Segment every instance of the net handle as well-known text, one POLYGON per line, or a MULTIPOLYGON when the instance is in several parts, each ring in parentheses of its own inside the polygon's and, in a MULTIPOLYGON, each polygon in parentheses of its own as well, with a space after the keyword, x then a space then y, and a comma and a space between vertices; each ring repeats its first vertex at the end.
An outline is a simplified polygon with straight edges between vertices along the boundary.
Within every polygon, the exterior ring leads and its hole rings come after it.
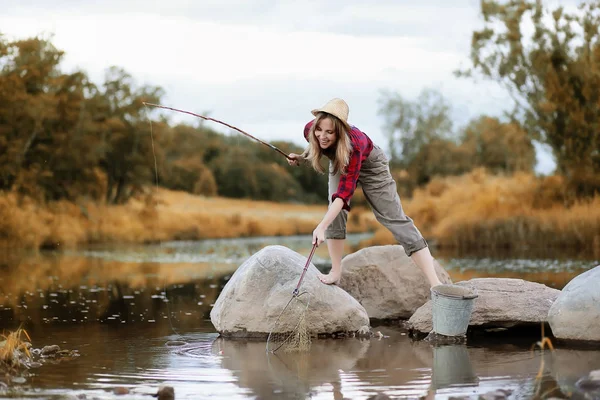
POLYGON ((302 273, 298 283, 296 287, 293 292, 293 296, 297 296, 299 293, 299 289, 309 266, 312 258, 318 245, 314 242, 312 249, 305 265, 302 273))

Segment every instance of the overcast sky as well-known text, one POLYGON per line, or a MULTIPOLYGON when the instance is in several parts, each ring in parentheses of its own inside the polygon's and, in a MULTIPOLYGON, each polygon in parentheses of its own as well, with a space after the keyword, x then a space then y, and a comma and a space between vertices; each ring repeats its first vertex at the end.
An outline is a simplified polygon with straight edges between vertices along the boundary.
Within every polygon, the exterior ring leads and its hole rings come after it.
MULTIPOLYGON (((456 125, 460 126, 480 114, 498 116, 511 105, 508 95, 493 83, 473 81, 454 77, 453 71, 467 65, 472 32, 482 27, 478 0, 382 0, 369 4, 363 1, 343 0, 318 1, 314 0, 112 0, 96 1, 72 0, 0 0, 0 31, 11 40, 39 35, 50 36, 52 43, 66 53, 62 68, 66 72, 82 68, 96 84, 102 82, 106 68, 115 65, 123 68, 135 78, 136 83, 160 86, 167 92, 162 104, 198 113, 210 112, 211 117, 223 120, 267 141, 279 139, 303 143, 302 128, 311 117, 310 110, 322 105, 335 96, 345 99, 350 105, 349 121, 364 131, 380 145, 386 147, 382 116, 377 114, 382 90, 396 91, 408 99, 414 99, 423 88, 438 88, 452 104, 456 125)), ((547 155, 539 159, 538 171, 552 170, 553 163, 547 155)), ((548 4, 562 4, 561 0, 548 0, 548 4)))

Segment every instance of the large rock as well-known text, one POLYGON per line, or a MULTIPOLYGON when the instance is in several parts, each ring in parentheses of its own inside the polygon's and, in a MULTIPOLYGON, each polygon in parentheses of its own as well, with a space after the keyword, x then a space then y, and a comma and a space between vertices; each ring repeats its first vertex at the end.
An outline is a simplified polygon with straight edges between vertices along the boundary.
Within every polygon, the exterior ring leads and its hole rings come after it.
POLYGON ((569 282, 563 289, 549 311, 548 318, 553 334, 559 339, 585 341, 600 341, 600 265, 579 275, 569 282))
MULTIPOLYGON (((478 296, 475 300, 469 326, 494 327, 510 328, 537 325, 545 321, 552 304, 559 295, 560 291, 541 284, 520 279, 502 278, 478 278, 456 283, 458 285, 472 287, 477 290, 478 296)), ((408 322, 409 329, 418 333, 429 333, 432 329, 432 301, 428 302, 418 309, 408 322)))
MULTIPOLYGON (((224 337, 255 337, 266 338, 277 318, 290 299, 300 277, 307 258, 283 246, 267 246, 246 260, 236 271, 221 292, 210 314, 211 320, 217 331, 224 337)), ((369 318, 365 309, 345 291, 336 286, 324 285, 318 278, 319 271, 311 263, 299 291, 310 294, 310 300, 306 315, 306 328, 312 335, 341 333, 364 332, 369 329, 369 318)))
MULTIPOLYGON (((343 273, 339 285, 362 304, 371 319, 409 319, 417 309, 427 302, 430 297, 429 284, 425 276, 420 269, 406 254, 401 245, 389 245, 365 248, 345 257, 342 262, 343 273)), ((434 261, 437 274, 442 283, 452 283, 448 273, 440 266, 438 262, 434 261)))

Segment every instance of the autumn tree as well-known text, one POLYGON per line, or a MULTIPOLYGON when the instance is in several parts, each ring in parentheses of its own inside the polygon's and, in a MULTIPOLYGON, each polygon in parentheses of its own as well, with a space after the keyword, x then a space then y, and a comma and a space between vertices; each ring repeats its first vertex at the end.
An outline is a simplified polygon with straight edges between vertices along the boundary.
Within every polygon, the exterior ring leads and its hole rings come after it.
POLYGON ((78 193, 92 190, 97 184, 95 169, 97 160, 90 151, 95 142, 86 135, 82 112, 85 108, 86 94, 93 86, 82 71, 64 75, 58 67, 64 53, 56 49, 48 40, 38 38, 8 42, 1 39, 0 52, 0 190, 15 190, 43 200, 66 198, 73 199, 78 193))
POLYGON ((424 89, 414 101, 407 100, 398 93, 386 91, 381 94, 379 113, 385 117, 385 128, 390 154, 390 163, 404 167, 410 165, 425 145, 434 139, 448 139, 452 137, 452 121, 450 113, 450 105, 440 92, 433 89, 424 89))
POLYGON ((101 155, 100 166, 107 176, 106 201, 113 204, 122 203, 131 196, 143 190, 144 185, 152 184, 155 172, 155 157, 161 157, 153 143, 154 138, 151 131, 151 127, 144 102, 159 103, 163 92, 160 87, 145 86, 137 87, 131 75, 119 67, 111 67, 106 72, 105 79, 102 87, 89 102, 93 104, 94 118, 97 122, 95 129, 101 134, 101 155))
POLYGON ((513 0, 507 1, 481 0, 481 11, 484 21, 484 28, 473 33, 471 49, 471 67, 457 73, 462 76, 482 76, 496 81, 508 90, 514 100, 515 105, 514 116, 519 119, 531 138, 547 143, 552 149, 557 162, 558 171, 564 174, 570 186, 577 195, 590 195, 600 189, 600 1, 582 1, 578 9, 568 12, 562 7, 551 10, 540 0, 513 0))
POLYGON ((463 154, 468 155, 472 167, 484 167, 494 173, 512 173, 518 171, 533 171, 536 159, 535 150, 525 130, 516 122, 503 123, 496 118, 484 116, 472 121, 463 131, 460 146, 464 149, 463 154))

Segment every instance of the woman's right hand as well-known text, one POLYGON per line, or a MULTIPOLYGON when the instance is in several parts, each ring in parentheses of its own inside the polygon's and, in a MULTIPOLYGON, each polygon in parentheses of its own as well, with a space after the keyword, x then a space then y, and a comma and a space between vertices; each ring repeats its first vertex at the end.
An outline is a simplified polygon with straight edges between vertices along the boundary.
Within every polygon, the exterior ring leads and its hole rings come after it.
POLYGON ((289 157, 287 160, 289 165, 294 166, 299 166, 301 162, 302 162, 304 158, 303 159, 302 155, 291 153, 288 155, 289 157))

